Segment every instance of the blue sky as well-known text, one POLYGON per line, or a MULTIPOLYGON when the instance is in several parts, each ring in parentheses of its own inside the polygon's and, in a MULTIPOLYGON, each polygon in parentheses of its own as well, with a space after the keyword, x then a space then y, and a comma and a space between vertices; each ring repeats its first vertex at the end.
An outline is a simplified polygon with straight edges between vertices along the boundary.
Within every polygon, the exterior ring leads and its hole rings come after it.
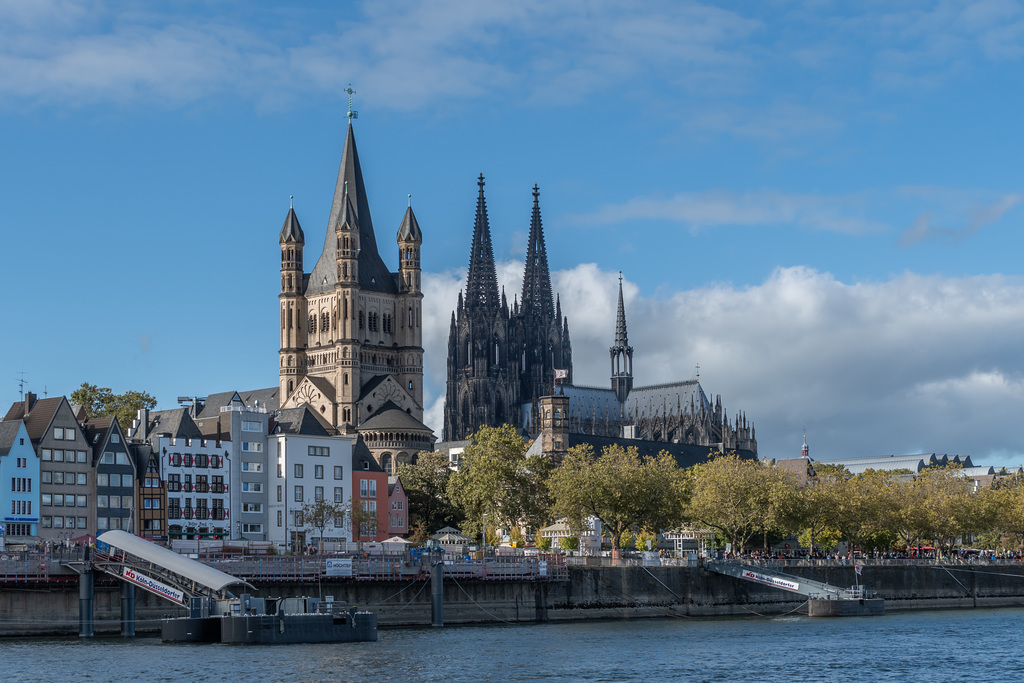
POLYGON ((277 236, 292 194, 314 260, 324 233, 343 140, 348 83, 355 90, 356 134, 382 256, 396 268, 393 239, 410 193, 424 236, 428 422, 439 434, 447 325, 467 264, 478 173, 484 173, 497 259, 510 297, 520 285, 534 183, 539 183, 550 265, 572 333, 577 383, 606 384, 618 270, 625 276, 627 315, 638 383, 689 378, 699 362, 703 387, 754 422, 764 457, 798 455, 804 427, 816 456, 930 452, 970 454, 977 463, 1015 465, 1024 461, 1024 439, 1017 424, 1024 397, 1021 125, 1024 7, 1018 2, 647 2, 434 2, 312 3, 33 1, 0 3, 0 176, 5 334, 0 339, 0 404, 18 400, 18 378, 36 393, 69 393, 82 382, 153 392, 162 407, 174 407, 175 397, 277 384, 277 236))

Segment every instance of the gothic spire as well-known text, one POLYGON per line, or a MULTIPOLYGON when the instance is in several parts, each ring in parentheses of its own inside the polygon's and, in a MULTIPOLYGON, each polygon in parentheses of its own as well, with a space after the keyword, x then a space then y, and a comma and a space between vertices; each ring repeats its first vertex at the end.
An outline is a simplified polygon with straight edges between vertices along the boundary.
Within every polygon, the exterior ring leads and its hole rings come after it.
POLYGON ((539 203, 539 187, 535 184, 533 191, 533 206, 523 285, 522 310, 528 315, 532 315, 545 319, 551 319, 553 311, 552 291, 539 203))
POLYGON ((624 348, 629 346, 624 308, 622 282, 623 280, 621 270, 619 276, 618 302, 616 323, 615 346, 624 348))
POLYGON ((484 177, 481 173, 478 180, 479 190, 466 292, 466 304, 469 311, 484 310, 488 312, 495 312, 500 304, 490 231, 484 192, 484 177))

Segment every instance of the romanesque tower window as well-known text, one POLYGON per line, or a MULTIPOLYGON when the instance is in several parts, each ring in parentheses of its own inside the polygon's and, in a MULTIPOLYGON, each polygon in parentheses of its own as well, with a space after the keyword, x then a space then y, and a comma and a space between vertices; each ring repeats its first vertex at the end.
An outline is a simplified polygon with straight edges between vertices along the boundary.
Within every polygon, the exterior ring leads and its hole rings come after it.
POLYGON ((364 329, 365 326, 364 321, 364 312, 360 311, 358 315, 358 326, 360 330, 364 329))
POLYGON ((316 319, 315 315, 310 315, 308 318, 308 333, 312 333, 316 332, 316 319))
POLYGON ((324 332, 328 331, 329 327, 329 314, 324 311, 321 315, 321 331, 324 332))

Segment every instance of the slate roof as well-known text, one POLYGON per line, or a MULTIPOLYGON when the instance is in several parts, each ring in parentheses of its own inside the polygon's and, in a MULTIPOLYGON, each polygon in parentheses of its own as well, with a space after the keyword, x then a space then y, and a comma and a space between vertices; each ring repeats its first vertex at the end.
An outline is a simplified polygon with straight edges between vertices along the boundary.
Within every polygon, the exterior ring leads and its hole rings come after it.
POLYGON ((82 425, 86 440, 92 449, 94 458, 98 457, 101 453, 105 442, 105 438, 110 429, 115 418, 111 416, 95 418, 90 419, 82 425))
POLYGON ((160 411, 154 411, 150 413, 150 424, 147 432, 153 436, 165 433, 169 434, 174 438, 205 438, 189 414, 187 408, 182 408, 160 411))
POLYGON ((821 458, 818 462, 843 466, 852 474, 860 474, 869 469, 880 471, 890 471, 902 469, 907 469, 914 473, 920 472, 924 468, 934 466, 943 466, 949 463, 958 463, 967 468, 974 467, 969 456, 951 456, 932 453, 924 454, 900 455, 867 456, 848 458, 821 458))
POLYGON ((30 440, 35 444, 43 438, 55 414, 66 399, 62 396, 40 399, 36 400, 27 416, 24 411, 24 401, 14 402, 5 417, 4 421, 23 419, 30 440))
POLYGON ((361 438, 357 438, 352 451, 352 467, 354 472, 359 471, 368 471, 372 472, 383 473, 384 471, 376 461, 369 449, 361 438))
POLYGON ((396 475, 389 475, 388 480, 388 493, 389 497, 393 495, 397 484, 399 483, 399 477, 396 475))
MULTIPOLYGON (((595 455, 600 455, 605 446, 614 445, 620 445, 626 447, 637 447, 639 454, 644 458, 657 456, 662 450, 669 452, 675 459, 681 469, 709 461, 709 455, 713 449, 708 446, 704 446, 633 439, 628 439, 569 433, 569 447, 584 444, 591 444, 595 455)), ((757 455, 748 450, 742 449, 736 451, 739 458, 747 460, 757 460, 757 455)))
POLYGON ((386 374, 384 375, 376 375, 372 377, 362 385, 360 395, 357 401, 363 401, 382 383, 392 376, 386 374))
POLYGON ((11 420, 9 421, 0 421, 0 456, 6 456, 14 445, 14 441, 20 429, 22 422, 19 420, 11 420))
POLYGON ((413 240, 422 242, 422 233, 418 225, 416 218, 410 205, 407 209, 397 234, 397 240, 402 241, 413 240))
POLYGON ((300 245, 304 244, 304 235, 296 215, 292 206, 290 207, 280 234, 279 241, 281 244, 290 243, 296 243, 300 245))
POLYGON ((275 410, 280 407, 279 394, 279 387, 275 387, 244 391, 231 391, 214 393, 207 396, 202 410, 197 417, 203 419, 214 418, 219 416, 221 408, 229 405, 236 394, 247 407, 254 407, 259 400, 259 406, 268 410, 275 410))
POLYGON ((431 431, 429 427, 413 416, 400 408, 392 401, 388 400, 370 417, 363 421, 359 426, 359 430, 373 430, 387 429, 392 430, 399 429, 404 430, 431 431))
POLYGON ((313 436, 330 436, 330 425, 326 424, 316 412, 310 409, 307 404, 297 408, 280 410, 273 418, 273 425, 270 430, 272 434, 289 434, 313 436))
POLYGON ((337 280, 337 240, 335 229, 343 214, 347 197, 351 195, 355 199, 350 199, 355 212, 359 235, 358 275, 360 288, 364 291, 397 294, 398 290, 392 275, 378 253, 367 197, 355 142, 353 128, 350 121, 348 128, 331 211, 326 232, 323 251, 310 275, 305 294, 317 294, 333 290, 337 280))

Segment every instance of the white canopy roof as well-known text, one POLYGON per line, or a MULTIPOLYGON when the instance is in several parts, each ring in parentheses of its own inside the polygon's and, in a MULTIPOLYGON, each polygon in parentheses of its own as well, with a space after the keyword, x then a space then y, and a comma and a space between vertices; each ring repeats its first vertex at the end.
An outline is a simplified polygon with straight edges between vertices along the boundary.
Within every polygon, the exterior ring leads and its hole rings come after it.
POLYGON ((122 530, 110 530, 98 536, 97 540, 157 566, 165 569, 218 592, 233 584, 242 584, 252 587, 249 583, 151 542, 122 530))

